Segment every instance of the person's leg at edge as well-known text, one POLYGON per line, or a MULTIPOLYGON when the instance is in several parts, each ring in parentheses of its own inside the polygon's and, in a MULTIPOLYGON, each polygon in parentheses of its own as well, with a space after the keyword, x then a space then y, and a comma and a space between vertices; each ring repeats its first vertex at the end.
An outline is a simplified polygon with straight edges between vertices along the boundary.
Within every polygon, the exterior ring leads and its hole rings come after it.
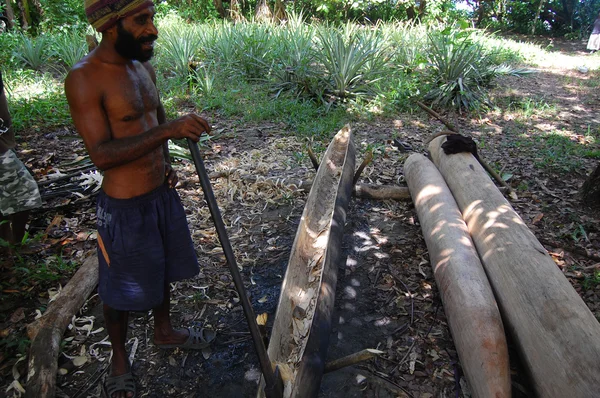
POLYGON ((181 344, 185 343, 189 336, 189 331, 186 329, 173 329, 170 317, 170 287, 169 283, 166 283, 164 289, 164 298, 162 303, 157 307, 153 309, 154 319, 154 343, 158 345, 165 344, 181 344))
POLYGON ((12 260, 10 247, 6 245, 13 241, 13 235, 10 221, 9 217, 6 217, 0 214, 0 239, 4 240, 3 244, 0 244, 0 268, 4 267, 9 268, 13 265, 12 260))
MULTIPOLYGON (((111 376, 118 376, 130 372, 130 366, 125 346, 127 337, 128 323, 128 311, 122 311, 116 310, 104 304, 104 314, 107 331, 111 342, 113 353, 111 371, 111 376)), ((120 391, 112 395, 112 398, 128 398, 133 397, 133 391, 120 391)))
POLYGON ((13 239, 13 235, 11 226, 11 222, 9 216, 8 217, 0 214, 0 238, 9 243, 12 243, 13 239))
POLYGON ((29 215, 29 211, 24 211, 15 213, 10 216, 12 227, 12 236, 13 242, 10 243, 16 244, 21 242, 25 234, 26 225, 28 220, 29 215))

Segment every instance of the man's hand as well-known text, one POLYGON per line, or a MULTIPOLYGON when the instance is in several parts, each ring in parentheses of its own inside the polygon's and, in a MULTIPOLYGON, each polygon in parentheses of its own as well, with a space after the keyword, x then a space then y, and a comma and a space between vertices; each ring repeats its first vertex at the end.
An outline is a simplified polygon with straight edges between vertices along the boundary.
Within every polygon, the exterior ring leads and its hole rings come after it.
POLYGON ((165 166, 165 174, 168 184, 169 188, 175 188, 178 182, 178 177, 176 172, 172 167, 170 163, 166 163, 165 166))
POLYGON ((198 142, 202 133, 208 133, 211 131, 211 127, 206 120, 194 114, 188 114, 164 125, 169 129, 170 138, 177 139, 182 139, 189 138, 196 142, 198 142))

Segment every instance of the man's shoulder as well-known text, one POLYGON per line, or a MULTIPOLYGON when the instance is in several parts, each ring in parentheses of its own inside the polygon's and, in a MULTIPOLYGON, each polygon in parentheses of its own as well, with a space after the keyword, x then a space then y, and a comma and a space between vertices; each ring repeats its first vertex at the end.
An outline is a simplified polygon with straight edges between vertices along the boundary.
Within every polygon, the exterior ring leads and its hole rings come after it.
POLYGON ((87 89, 94 87, 99 87, 104 80, 105 71, 102 62, 99 62, 91 53, 84 57, 73 66, 68 73, 65 80, 65 86, 68 91, 70 86, 76 86, 80 89, 85 87, 87 89))

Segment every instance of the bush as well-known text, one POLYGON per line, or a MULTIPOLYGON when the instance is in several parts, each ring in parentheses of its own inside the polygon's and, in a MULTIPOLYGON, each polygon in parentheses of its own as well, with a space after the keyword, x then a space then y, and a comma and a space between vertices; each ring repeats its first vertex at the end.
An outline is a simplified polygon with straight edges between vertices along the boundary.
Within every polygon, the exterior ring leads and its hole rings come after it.
POLYGON ((39 71, 46 64, 49 59, 51 54, 48 50, 48 45, 49 43, 46 36, 40 36, 36 38, 31 38, 21 33, 13 53, 16 60, 25 66, 29 67, 34 70, 39 71))
POLYGON ((62 62, 62 66, 67 70, 69 70, 81 59, 88 53, 87 45, 83 37, 83 35, 77 32, 68 32, 57 36, 53 41, 52 46, 52 50, 55 56, 62 62))

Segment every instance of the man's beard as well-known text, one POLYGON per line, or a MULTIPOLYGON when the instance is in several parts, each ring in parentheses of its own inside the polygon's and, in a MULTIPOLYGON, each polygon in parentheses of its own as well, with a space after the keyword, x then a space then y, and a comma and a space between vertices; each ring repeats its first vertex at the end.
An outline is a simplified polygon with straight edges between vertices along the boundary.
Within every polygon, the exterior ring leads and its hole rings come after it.
POLYGON ((155 35, 142 36, 138 40, 129 32, 123 28, 121 21, 117 22, 117 38, 115 44, 115 50, 124 58, 145 62, 149 60, 154 56, 154 49, 145 50, 141 45, 154 42, 158 37, 155 35))

